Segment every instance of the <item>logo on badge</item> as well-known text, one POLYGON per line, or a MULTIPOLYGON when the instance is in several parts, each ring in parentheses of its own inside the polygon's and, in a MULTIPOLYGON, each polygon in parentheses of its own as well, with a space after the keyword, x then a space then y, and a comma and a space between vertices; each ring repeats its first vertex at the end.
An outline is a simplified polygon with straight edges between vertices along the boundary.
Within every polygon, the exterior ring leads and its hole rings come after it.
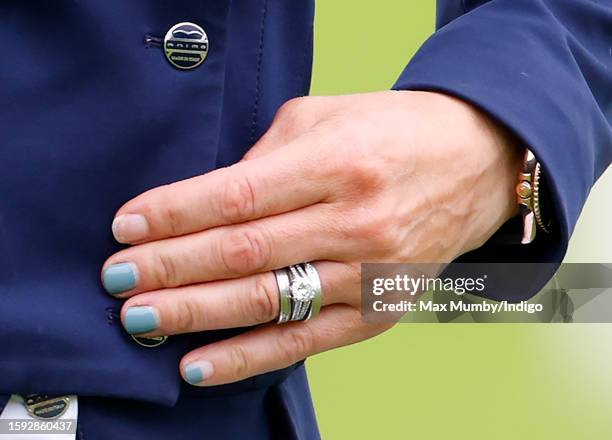
POLYGON ((203 28, 193 23, 185 22, 174 25, 166 34, 164 40, 164 50, 166 57, 171 64, 175 67, 182 70, 187 70, 195 68, 202 64, 208 54, 209 46, 208 38, 203 28))

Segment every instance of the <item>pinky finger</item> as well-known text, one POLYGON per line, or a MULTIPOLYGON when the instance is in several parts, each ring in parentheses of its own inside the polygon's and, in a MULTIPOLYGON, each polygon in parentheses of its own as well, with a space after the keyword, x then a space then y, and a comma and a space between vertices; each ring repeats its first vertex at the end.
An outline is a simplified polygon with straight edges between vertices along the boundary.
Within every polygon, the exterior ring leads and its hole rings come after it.
POLYGON ((199 348, 189 353, 182 359, 180 367, 181 374, 188 383, 199 386, 208 386, 224 384, 239 381, 260 374, 287 367, 314 354, 367 339, 387 329, 389 325, 367 324, 362 321, 359 309, 343 304, 326 306, 314 320, 303 322, 294 322, 282 325, 270 324, 256 328, 238 336, 199 348))

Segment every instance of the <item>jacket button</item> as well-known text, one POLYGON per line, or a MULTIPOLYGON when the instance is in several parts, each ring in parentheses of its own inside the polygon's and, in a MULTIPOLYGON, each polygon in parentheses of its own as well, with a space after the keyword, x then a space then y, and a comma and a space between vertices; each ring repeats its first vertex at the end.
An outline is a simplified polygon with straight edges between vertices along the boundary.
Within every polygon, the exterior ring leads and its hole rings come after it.
POLYGON ((195 68, 202 64, 208 54, 209 46, 208 38, 203 28, 193 23, 183 22, 175 25, 169 29, 164 38, 164 49, 165 55, 170 64, 179 69, 183 70, 187 70, 195 68))
POLYGON ((134 341, 138 344, 144 347, 149 348, 153 348, 158 347, 165 343, 168 338, 167 336, 151 337, 146 337, 148 338, 143 337, 131 336, 134 341))

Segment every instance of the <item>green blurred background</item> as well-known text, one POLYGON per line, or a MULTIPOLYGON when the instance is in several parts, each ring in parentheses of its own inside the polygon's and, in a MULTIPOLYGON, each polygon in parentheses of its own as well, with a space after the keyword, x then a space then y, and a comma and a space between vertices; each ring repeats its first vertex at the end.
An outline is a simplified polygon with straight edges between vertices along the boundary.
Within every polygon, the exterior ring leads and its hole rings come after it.
MULTIPOLYGON (((423 439, 612 439, 612 325, 575 324, 401 324, 385 334, 367 342, 312 357, 307 363, 315 405, 323 439, 423 439)), ((419 46, 434 30, 435 0, 380 0, 373 2, 354 0, 317 0, 315 60, 312 94, 345 94, 388 89, 419 46)), ((609 228, 612 215, 612 177, 609 171, 595 189, 580 220, 566 260, 578 262, 612 262, 612 235, 609 228)))

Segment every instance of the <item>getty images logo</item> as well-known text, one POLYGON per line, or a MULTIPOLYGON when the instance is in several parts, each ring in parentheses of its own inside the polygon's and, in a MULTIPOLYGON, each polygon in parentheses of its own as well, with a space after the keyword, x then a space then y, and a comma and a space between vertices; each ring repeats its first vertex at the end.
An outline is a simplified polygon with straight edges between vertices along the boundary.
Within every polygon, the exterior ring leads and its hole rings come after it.
POLYGON ((208 53, 209 45, 208 38, 203 28, 193 23, 183 22, 173 26, 166 34, 164 40, 164 50, 166 57, 171 64, 177 68, 183 70, 192 69, 202 64, 208 53))

